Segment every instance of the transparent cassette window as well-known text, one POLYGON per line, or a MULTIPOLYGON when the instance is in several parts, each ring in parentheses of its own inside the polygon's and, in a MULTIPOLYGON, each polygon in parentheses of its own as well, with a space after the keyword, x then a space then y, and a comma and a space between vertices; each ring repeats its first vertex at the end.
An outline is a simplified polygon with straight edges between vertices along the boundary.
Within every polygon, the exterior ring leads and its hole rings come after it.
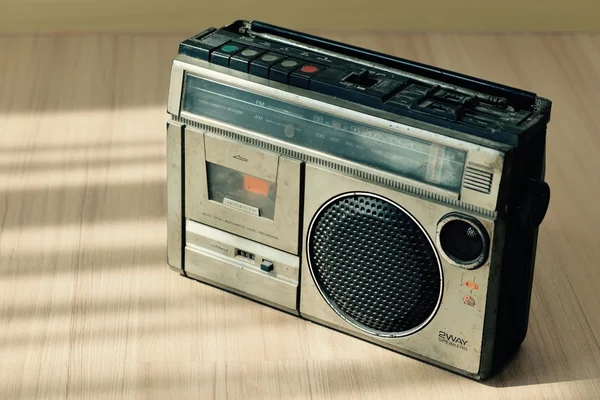
POLYGON ((213 163, 207 162, 208 193, 210 200, 215 201, 235 209, 239 211, 273 220, 274 219, 277 184, 248 174, 213 163))

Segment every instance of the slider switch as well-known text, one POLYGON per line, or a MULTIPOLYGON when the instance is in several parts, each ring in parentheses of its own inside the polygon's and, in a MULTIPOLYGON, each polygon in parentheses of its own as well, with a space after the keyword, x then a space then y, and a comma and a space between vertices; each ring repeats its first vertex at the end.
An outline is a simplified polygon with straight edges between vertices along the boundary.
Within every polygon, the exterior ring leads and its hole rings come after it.
POLYGON ((263 261, 261 264, 261 270, 266 272, 270 272, 274 269, 272 261, 264 260, 263 261))
POLYGON ((384 74, 378 75, 374 75, 365 70, 357 71, 349 71, 345 69, 331 67, 311 79, 309 84, 312 91, 373 107, 381 108, 387 99, 397 92, 403 85, 407 78, 399 77, 389 78, 384 74))
POLYGON ((368 70, 364 70, 359 73, 353 72, 344 79, 344 81, 363 87, 368 88, 374 85, 379 82, 378 80, 373 78, 369 76, 368 70))

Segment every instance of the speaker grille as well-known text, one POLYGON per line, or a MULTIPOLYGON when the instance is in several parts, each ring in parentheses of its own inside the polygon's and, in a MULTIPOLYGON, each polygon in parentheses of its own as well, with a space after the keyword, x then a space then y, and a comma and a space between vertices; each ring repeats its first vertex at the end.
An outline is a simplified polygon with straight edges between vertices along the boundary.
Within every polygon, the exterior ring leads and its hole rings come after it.
POLYGON ((423 230, 408 213, 392 202, 372 194, 351 193, 334 198, 319 210, 312 221, 308 234, 307 253, 309 268, 317 286, 328 303, 339 315, 358 328, 372 334, 387 336, 403 336, 414 332, 423 326, 433 317, 441 297, 441 268, 431 241, 423 230))

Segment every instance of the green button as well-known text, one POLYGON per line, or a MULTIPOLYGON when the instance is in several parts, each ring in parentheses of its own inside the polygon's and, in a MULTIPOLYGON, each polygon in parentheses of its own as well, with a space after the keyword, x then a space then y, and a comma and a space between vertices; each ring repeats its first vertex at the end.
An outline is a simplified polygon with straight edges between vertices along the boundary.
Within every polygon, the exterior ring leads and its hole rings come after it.
POLYGON ((222 51, 226 52, 227 53, 232 53, 240 49, 237 46, 233 45, 226 45, 222 47, 222 51))

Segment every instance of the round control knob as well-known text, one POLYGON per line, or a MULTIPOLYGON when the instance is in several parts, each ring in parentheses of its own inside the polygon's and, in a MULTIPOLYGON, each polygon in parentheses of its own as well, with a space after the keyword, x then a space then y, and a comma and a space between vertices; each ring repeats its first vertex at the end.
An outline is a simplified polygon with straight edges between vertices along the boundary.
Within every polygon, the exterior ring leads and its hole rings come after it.
POLYGON ((466 215, 453 213, 445 216, 439 223, 438 228, 437 243, 446 259, 453 264, 462 268, 469 269, 474 269, 480 267, 487 260, 489 248, 489 237, 484 227, 475 219, 466 215))

